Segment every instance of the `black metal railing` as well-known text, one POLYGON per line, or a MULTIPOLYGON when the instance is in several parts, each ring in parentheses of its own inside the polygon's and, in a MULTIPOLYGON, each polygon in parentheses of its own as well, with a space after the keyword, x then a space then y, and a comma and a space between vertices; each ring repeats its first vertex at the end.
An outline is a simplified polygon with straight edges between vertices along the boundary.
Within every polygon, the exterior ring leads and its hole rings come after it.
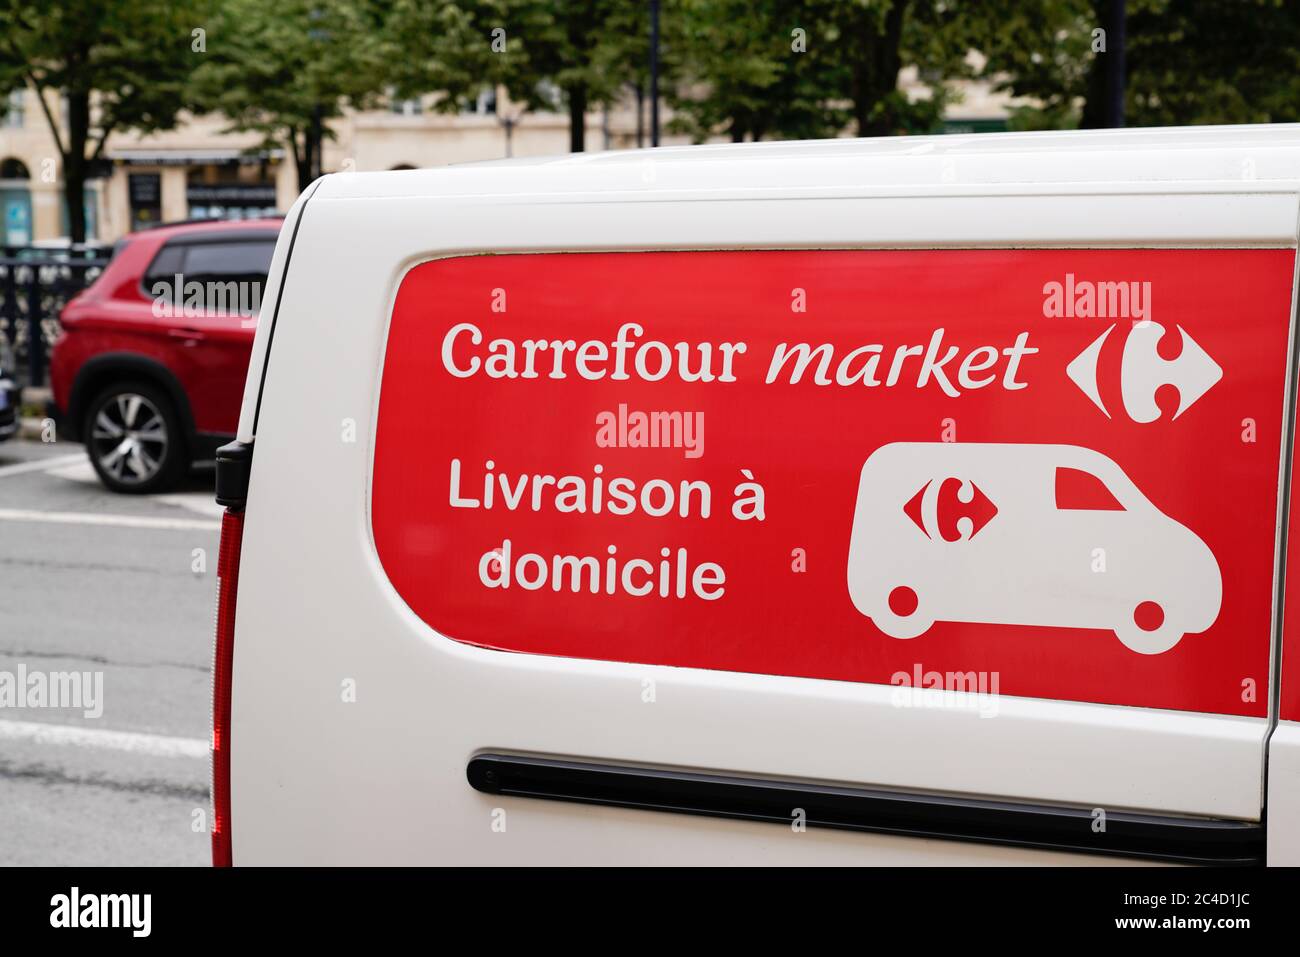
POLYGON ((111 259, 111 247, 88 244, 54 248, 23 246, 0 246, 0 335, 10 346, 16 358, 15 374, 21 386, 41 386, 46 385, 49 349, 60 333, 59 316, 68 301, 97 278, 111 259))

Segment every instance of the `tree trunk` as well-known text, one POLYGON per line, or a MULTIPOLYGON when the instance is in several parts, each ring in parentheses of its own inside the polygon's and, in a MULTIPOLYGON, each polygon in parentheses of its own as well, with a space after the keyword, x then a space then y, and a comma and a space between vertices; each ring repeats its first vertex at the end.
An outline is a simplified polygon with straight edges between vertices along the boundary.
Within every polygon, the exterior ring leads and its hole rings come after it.
POLYGON ((299 193, 304 191, 311 181, 310 135, 304 135, 302 148, 299 147, 299 135, 297 129, 290 129, 287 140, 290 147, 295 168, 299 193))
POLYGON ((585 116, 588 102, 587 89, 583 83, 570 88, 567 92, 569 115, 570 141, 570 152, 583 152, 585 148, 585 116))
POLYGON ((639 81, 635 84, 636 94, 637 128, 636 137, 637 148, 643 148, 644 144, 645 124, 644 119, 645 97, 644 89, 639 81))
POLYGON ((323 130, 311 121, 302 132, 302 148, 299 150, 299 130, 289 129, 287 140, 291 150, 296 172, 299 193, 303 192, 323 171, 323 130))
POLYGON ((896 131, 897 120, 890 111, 878 114, 875 108, 883 100, 896 91, 901 63, 900 44, 909 0, 894 0, 885 18, 883 33, 877 33, 873 13, 865 10, 859 22, 852 74, 853 111, 859 136, 877 136, 890 135, 896 131))
MULTIPOLYGON (((1109 46, 1107 52, 1093 55, 1085 81, 1084 102, 1080 119, 1080 128, 1087 129, 1102 128, 1106 126, 1106 105, 1108 86, 1104 58, 1110 55, 1109 46)), ((1095 23, 1103 26, 1109 31, 1111 27, 1110 7, 1112 0, 1091 0, 1091 7, 1095 23)), ((1108 43, 1111 38, 1108 31, 1107 38, 1108 43)))
POLYGON ((85 194, 85 181, 88 164, 86 158, 86 147, 89 137, 90 113, 88 91, 71 91, 68 95, 68 142, 67 151, 63 158, 63 175, 64 197, 67 210, 69 238, 74 243, 84 243, 86 239, 85 194))
POLYGON ((310 125, 310 138, 312 147, 311 160, 311 177, 313 181, 324 174, 323 161, 323 141, 324 137, 323 122, 323 113, 321 104, 317 102, 314 107, 312 121, 310 125))
POLYGON ((1080 119, 1080 129, 1097 129, 1106 127, 1106 108, 1107 86, 1104 66, 1098 56, 1094 56, 1088 70, 1084 103, 1080 119))

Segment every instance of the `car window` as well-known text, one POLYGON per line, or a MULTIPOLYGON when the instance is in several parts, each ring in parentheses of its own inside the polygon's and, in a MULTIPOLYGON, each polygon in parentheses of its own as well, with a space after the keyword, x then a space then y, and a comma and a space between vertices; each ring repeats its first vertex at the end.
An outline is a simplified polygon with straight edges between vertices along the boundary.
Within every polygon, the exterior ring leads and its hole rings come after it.
POLYGON ((265 285, 275 244, 274 236, 264 240, 243 239, 220 242, 195 242, 173 241, 162 248, 147 269, 143 284, 147 294, 155 296, 158 283, 165 283, 178 308, 182 308, 188 313, 254 315, 257 311, 265 285), (173 291, 179 275, 182 288, 173 291))
POLYGON ((155 257, 147 269, 144 281, 145 289, 150 289, 158 282, 173 282, 176 274, 181 272, 184 260, 184 247, 178 244, 170 244, 164 246, 155 257))
POLYGON ((1078 469, 1062 467, 1056 469, 1055 488, 1057 510, 1123 511, 1124 507, 1100 478, 1088 472, 1078 469))
POLYGON ((222 281, 232 280, 264 283, 269 271, 275 241, 242 241, 223 243, 202 243, 186 247, 184 270, 187 279, 222 281))

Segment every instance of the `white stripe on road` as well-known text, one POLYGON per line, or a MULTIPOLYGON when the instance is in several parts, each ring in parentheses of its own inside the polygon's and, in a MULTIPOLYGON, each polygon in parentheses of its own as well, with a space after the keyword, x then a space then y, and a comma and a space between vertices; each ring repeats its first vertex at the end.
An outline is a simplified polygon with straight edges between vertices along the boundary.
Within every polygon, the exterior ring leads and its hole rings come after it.
MULTIPOLYGON (((213 491, 166 494, 157 494, 150 497, 152 501, 175 506, 206 516, 219 519, 226 510, 215 502, 213 491)), ((49 469, 46 473, 57 478, 86 483, 98 487, 99 481, 89 461, 85 457, 75 456, 76 461, 70 465, 64 464, 49 469)))
POLYGON ((225 507, 216 503, 214 491, 195 493, 160 494, 153 496, 154 500, 162 504, 175 506, 202 515, 214 517, 219 521, 226 511, 225 507))
POLYGON ((83 453, 41 459, 0 467, 0 477, 30 472, 48 470, 86 460, 83 453))
POLYGON ((220 521, 109 514, 12 509, 0 509, 0 520, 53 523, 60 524, 79 524, 154 529, 219 531, 220 521))
POLYGON ((159 757, 208 758, 210 745, 206 740, 159 735, 147 733, 92 729, 72 726, 0 719, 0 740, 33 742, 37 744, 59 745, 114 750, 159 757))

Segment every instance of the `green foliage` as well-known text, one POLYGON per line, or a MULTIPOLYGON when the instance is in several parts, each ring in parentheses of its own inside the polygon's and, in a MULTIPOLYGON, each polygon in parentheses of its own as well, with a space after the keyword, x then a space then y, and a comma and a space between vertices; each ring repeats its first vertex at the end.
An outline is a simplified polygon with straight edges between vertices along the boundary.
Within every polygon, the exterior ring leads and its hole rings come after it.
POLYGON ((994 80, 997 88, 1020 97, 1033 98, 1034 104, 1013 110, 1010 125, 1016 129, 1057 129, 1077 126, 1093 65, 1091 30, 1100 24, 1087 0, 985 0, 983 16, 970 22, 970 44, 987 58, 986 77, 994 80))
POLYGON ((207 52, 193 78, 193 96, 204 110, 221 113, 229 119, 231 130, 260 132, 267 146, 284 146, 298 165, 300 187, 306 187, 311 161, 321 146, 311 133, 319 120, 323 137, 332 135, 324 122, 341 115, 345 107, 367 108, 381 97, 391 59, 400 54, 384 32, 384 5, 370 0, 278 0, 274 4, 259 0, 224 0, 207 36, 207 52))
POLYGON ((648 18, 637 17, 644 7, 621 0, 571 0, 559 4, 546 0, 519 0, 511 5, 525 15, 522 43, 525 65, 520 92, 535 91, 539 84, 549 82, 560 88, 570 106, 576 94, 589 106, 613 102, 634 74, 637 64, 644 61, 648 18), (528 27, 529 20, 537 26, 528 27))
MULTIPOLYGON (((1128 3, 1126 58, 1126 125, 1137 126, 1293 121, 1300 113, 1300 17, 1293 0, 1132 0, 1128 3)), ((1105 51, 1093 49, 1103 38, 1093 33, 1105 25, 1106 0, 989 0, 983 31, 972 43, 989 57, 985 74, 996 79, 1003 90, 1036 101, 1013 112, 1012 126, 1018 128, 1056 128, 1098 125, 1105 51)))
POLYGON ((698 140, 722 133, 734 139, 833 137, 848 126, 860 135, 931 131, 940 125, 943 107, 951 101, 950 81, 972 74, 965 60, 971 35, 982 33, 968 24, 981 16, 979 3, 955 0, 668 0, 667 11, 671 22, 667 57, 682 85, 669 97, 678 115, 675 126, 698 140), (900 68, 910 64, 922 69, 934 96, 913 102, 897 88, 900 68))
POLYGON ((664 61, 677 82, 668 90, 668 100, 677 114, 671 129, 689 134, 697 142, 721 133, 736 141, 768 137, 805 138, 834 135, 848 120, 847 104, 836 96, 846 75, 835 50, 836 33, 821 30, 822 21, 811 12, 818 4, 794 0, 669 0, 665 12, 664 61))
POLYGON ((202 25, 209 3, 199 0, 0 0, 0 93, 27 86, 36 91, 60 156, 72 241, 85 241, 84 182, 88 162, 102 155, 108 135, 116 130, 134 129, 144 133, 173 127, 185 102, 184 87, 199 58, 192 50, 192 31, 202 25), (61 98, 68 106, 61 124, 50 107, 61 98))
POLYGON ((437 91, 446 93, 438 108, 451 110, 486 87, 504 87, 513 102, 529 110, 569 110, 572 147, 581 150, 583 117, 588 108, 616 101, 646 55, 647 20, 643 4, 624 0, 464 0, 396 0, 388 31, 403 50, 394 74, 395 89, 405 96, 437 91))
POLYGON ((149 132, 172 127, 183 104, 184 84, 199 60, 191 51, 191 31, 200 26, 209 4, 198 0, 3 0, 0 4, 0 92, 28 85, 57 95, 93 94, 95 111, 92 129, 95 150, 101 148, 103 135, 113 130, 129 128, 149 132))
MULTIPOLYGON (((585 112, 647 87, 649 14, 642 0, 0 0, 0 93, 27 85, 39 91, 62 159, 73 237, 81 239, 84 173, 113 130, 153 131, 173 127, 183 108, 224 113, 232 130, 253 131, 292 154, 305 185, 330 121, 349 108, 369 108, 385 94, 407 97, 438 93, 437 109, 454 110, 486 88, 503 88, 522 109, 568 111, 573 149, 582 149, 585 112), (47 114, 58 96, 68 103, 62 123, 47 114)), ((677 114, 672 127, 700 141, 720 134, 735 140, 933 131, 956 94, 954 81, 979 74, 1021 99, 1009 122, 1014 129, 1054 129, 1098 124, 1106 56, 1097 38, 1110 0, 661 0, 661 89, 677 114), (898 89, 899 70, 915 65, 934 95, 913 101, 898 89)), ((1130 126, 1300 120, 1300 20, 1294 0, 1128 0, 1126 113, 1130 126)))
POLYGON ((1174 125, 1210 123, 1284 122, 1300 120, 1300 10, 1294 0, 1134 0, 1130 8, 1128 58, 1130 77, 1126 107, 1131 125, 1174 125))
POLYGON ((387 23, 388 36, 401 53, 392 64, 391 80, 394 96, 411 99, 435 92, 444 94, 435 105, 438 110, 454 112, 486 88, 507 87, 515 98, 531 107, 536 104, 521 81, 527 70, 522 38, 529 31, 545 29, 548 24, 535 18, 538 11, 507 0, 396 0, 387 23), (494 37, 493 30, 506 31, 494 37))

